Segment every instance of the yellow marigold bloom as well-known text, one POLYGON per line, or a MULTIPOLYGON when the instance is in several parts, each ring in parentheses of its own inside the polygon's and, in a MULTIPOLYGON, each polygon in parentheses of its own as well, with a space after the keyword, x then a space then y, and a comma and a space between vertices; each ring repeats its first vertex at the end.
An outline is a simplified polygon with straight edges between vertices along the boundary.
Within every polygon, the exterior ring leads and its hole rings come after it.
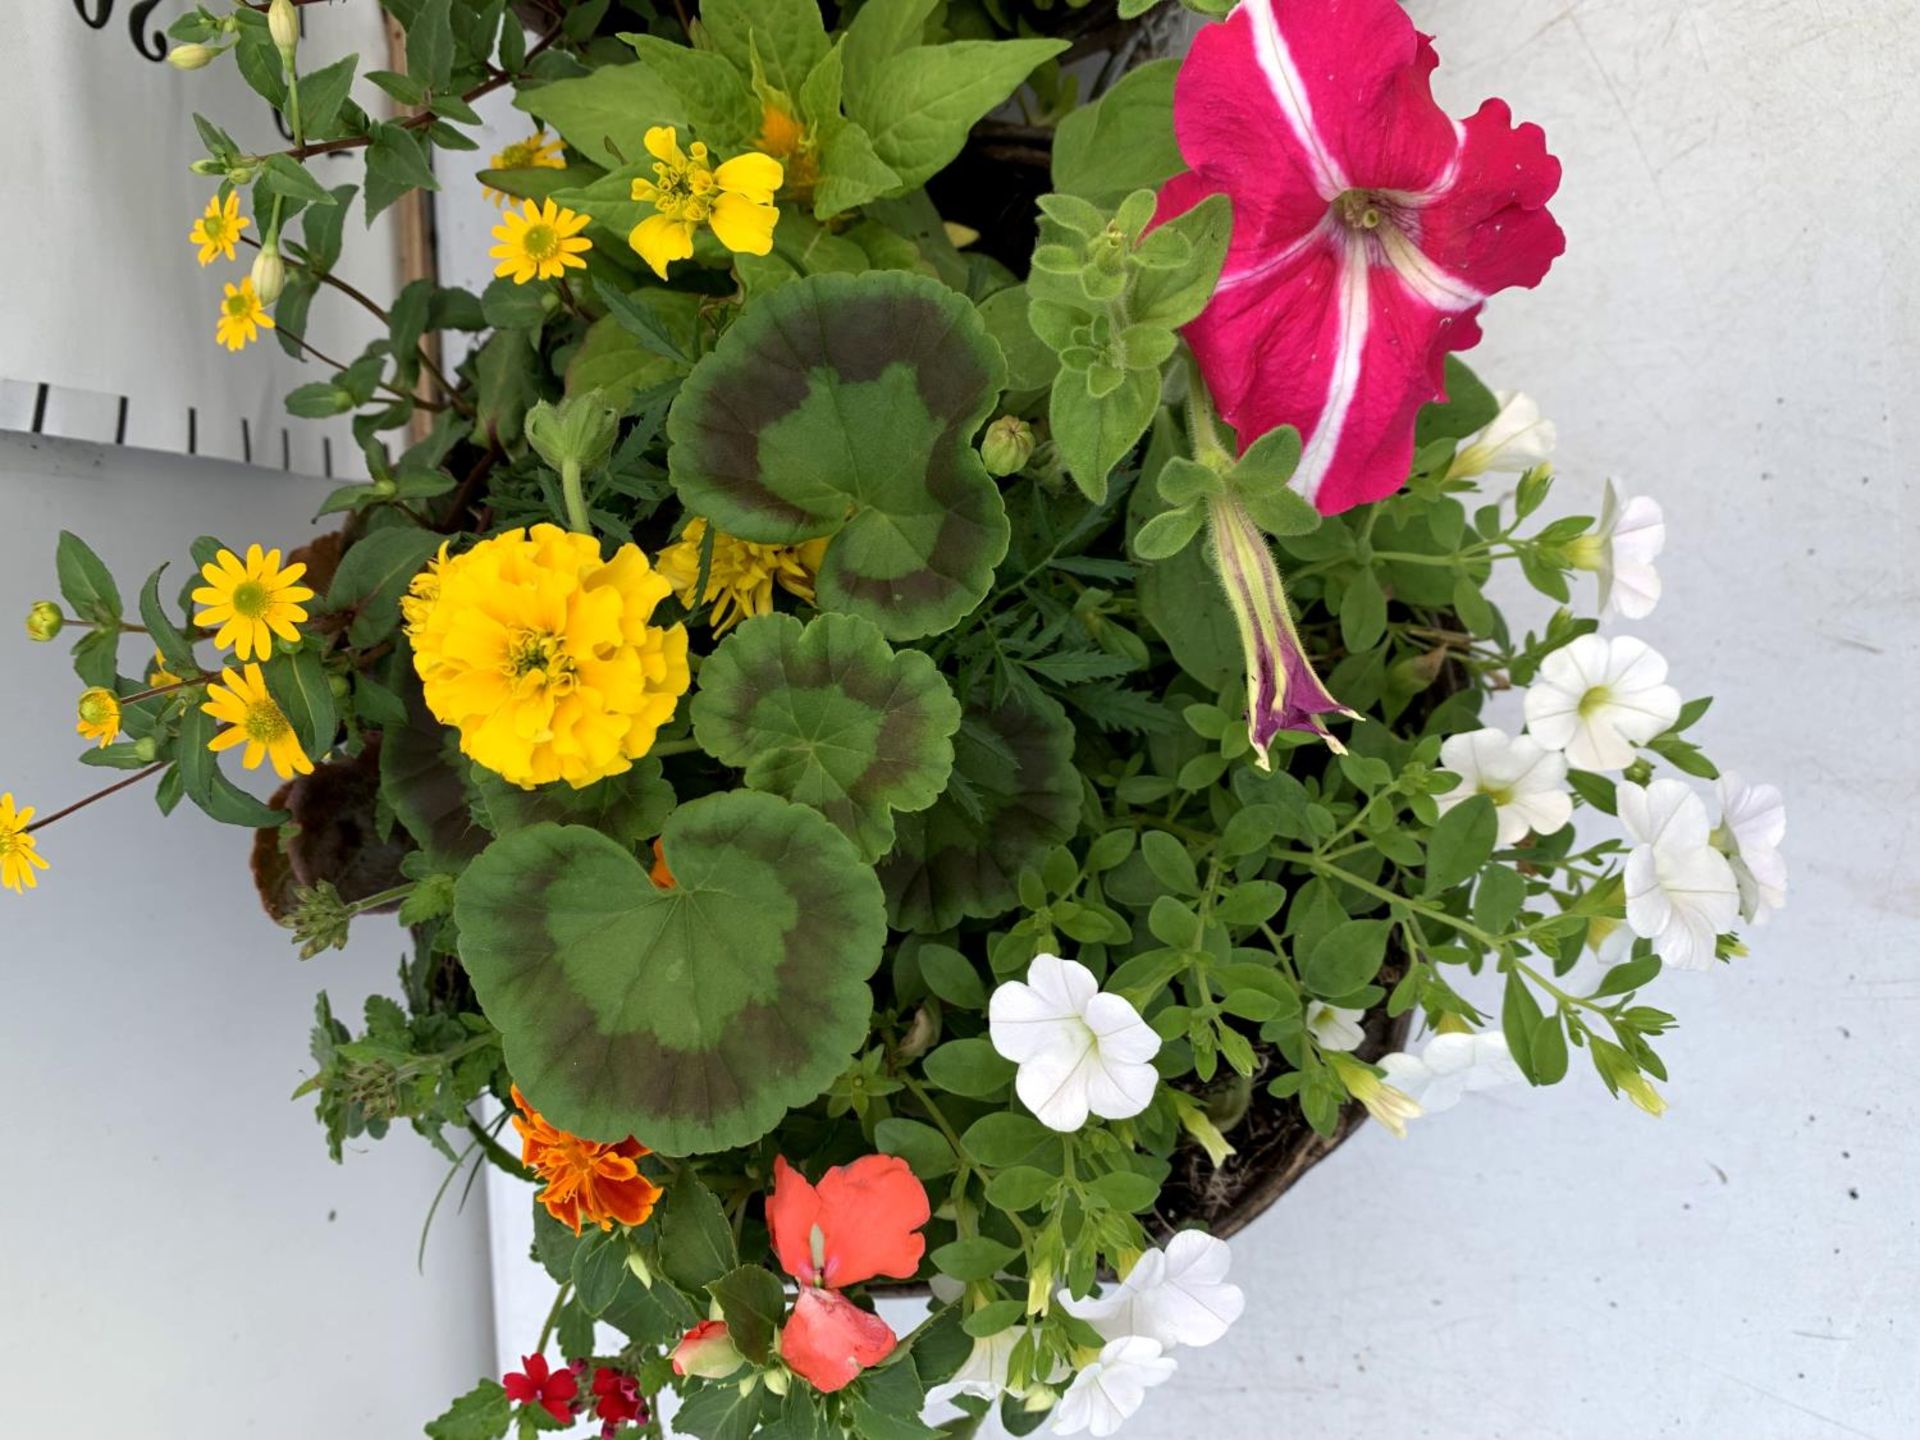
POLYGON ((35 812, 32 806, 16 810, 12 793, 0 794, 0 885, 19 893, 38 886, 34 868, 47 869, 49 863, 37 853, 35 839, 26 832, 35 812))
POLYGON ((192 227, 189 237, 191 243, 199 246, 198 262, 203 268, 217 257, 230 261, 235 259, 235 248, 241 231, 250 224, 249 219, 239 213, 239 197, 237 192, 229 191, 223 200, 218 194, 210 198, 202 216, 192 227))
POLYGON ((255 543, 249 546, 244 564, 232 551, 223 549, 200 571, 207 584, 192 591, 192 600, 209 608, 195 612, 195 625, 216 630, 215 643, 221 650, 233 646, 240 661, 270 658, 274 634, 290 644, 298 640, 297 624, 309 618, 300 602, 313 598, 314 591, 298 583, 308 568, 302 561, 282 568, 280 549, 265 551, 255 543))
POLYGON ((113 743, 120 733, 121 710, 119 700, 113 691, 100 687, 92 687, 82 693, 78 700, 76 732, 84 737, 96 741, 102 749, 113 743))
POLYGON ((399 600, 404 622, 410 630, 424 625, 427 615, 438 598, 440 590, 440 573, 448 558, 449 542, 443 542, 438 552, 410 582, 408 592, 399 600))
POLYGON ((772 611, 775 584, 805 602, 813 604, 815 580, 828 543, 826 537, 794 545, 756 544, 716 531, 704 597, 695 596, 707 521, 697 517, 688 523, 680 541, 660 552, 656 569, 671 582, 682 604, 691 610, 704 600, 713 604, 710 620, 715 635, 722 634, 742 620, 772 611))
POLYGON ((263 757, 270 761, 276 774, 284 780, 314 771, 314 764, 306 754, 283 711, 269 694, 259 664, 247 663, 243 675, 223 666, 221 682, 208 685, 208 702, 201 707, 203 712, 228 725, 208 742, 208 749, 215 753, 244 744, 242 763, 246 769, 258 768, 263 757))
POLYGON ((256 339, 260 329, 274 329, 274 321, 267 313, 258 296, 252 278, 242 278, 238 285, 226 283, 216 326, 216 340, 231 351, 237 352, 256 339))
MULTIPOLYGON (((537 129, 533 134, 522 140, 511 143, 492 157, 490 168, 496 170, 539 168, 565 169, 566 165, 562 152, 563 146, 558 137, 549 135, 537 129)), ((483 184, 483 196, 503 209, 512 196, 483 184)))
POLYGON ((663 1192, 639 1170, 637 1160, 653 1152, 634 1138, 613 1144, 588 1140, 556 1128, 532 1107, 514 1084, 509 1093, 518 1112, 511 1120, 522 1138, 522 1159, 546 1184, 537 1198, 552 1216, 580 1235, 583 1221, 593 1223, 605 1232, 615 1225, 636 1226, 647 1222, 663 1192))
POLYGON ((691 256, 695 231, 705 223, 729 251, 764 255, 770 252, 779 212, 772 202, 784 179, 784 167, 768 155, 749 151, 714 168, 705 143, 695 142, 683 153, 673 127, 649 128, 643 143, 655 159, 655 181, 635 179, 630 189, 633 200, 652 203, 658 213, 641 221, 629 234, 629 244, 663 280, 670 262, 691 256))
POLYGON ((165 659, 157 646, 154 653, 154 661, 147 674, 147 683, 150 688, 157 689, 182 683, 182 677, 174 674, 168 669, 165 659))
POLYGON ((530 200, 523 202, 522 214, 507 209, 501 226, 493 227, 491 234, 502 243, 491 248, 487 254, 499 261, 494 274, 512 277, 516 285, 561 276, 567 268, 586 268, 582 254, 591 248, 591 241, 579 233, 589 222, 589 217, 559 206, 549 198, 542 206, 530 200))
POLYGON ((564 779, 577 789, 625 770, 649 749, 690 684, 685 627, 651 625, 652 613, 673 587, 631 543, 604 561, 595 538, 543 524, 490 538, 440 566, 438 597, 409 632, 428 707, 441 722, 459 730, 461 750, 479 764, 526 788, 564 779))

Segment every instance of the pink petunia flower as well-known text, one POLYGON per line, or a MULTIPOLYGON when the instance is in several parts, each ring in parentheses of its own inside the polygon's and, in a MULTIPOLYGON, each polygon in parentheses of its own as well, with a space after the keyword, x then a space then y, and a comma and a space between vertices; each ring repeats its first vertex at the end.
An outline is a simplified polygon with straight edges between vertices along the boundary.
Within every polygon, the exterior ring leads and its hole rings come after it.
POLYGON ((1281 424, 1295 425, 1305 444, 1292 484, 1327 514, 1390 495, 1408 476, 1417 411, 1443 394, 1444 356, 1479 341, 1478 313, 1488 296, 1511 286, 1534 287, 1564 248, 1564 235, 1544 207, 1559 183, 1560 168, 1536 125, 1513 126, 1506 103, 1489 99, 1471 119, 1455 123, 1432 99, 1428 81, 1438 57, 1395 0, 1244 0, 1228 20, 1202 29, 1180 73, 1174 102, 1177 137, 1190 169, 1160 191, 1159 219, 1182 213, 1210 194, 1226 192, 1234 205, 1234 237, 1218 288, 1207 309, 1185 330, 1211 392, 1243 447, 1281 424))

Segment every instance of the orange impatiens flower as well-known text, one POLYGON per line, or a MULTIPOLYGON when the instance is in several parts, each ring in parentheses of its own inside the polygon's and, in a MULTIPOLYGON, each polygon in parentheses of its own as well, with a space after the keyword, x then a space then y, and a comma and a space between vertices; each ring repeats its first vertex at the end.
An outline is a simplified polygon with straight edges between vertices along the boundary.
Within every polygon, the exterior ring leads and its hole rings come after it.
POLYGON ((512 1120, 523 1140, 522 1158, 546 1183, 538 1197, 550 1215, 579 1235, 584 1221, 609 1231, 615 1223, 637 1227, 649 1218, 663 1191, 638 1170, 637 1159, 652 1152, 632 1137, 615 1144, 587 1140, 554 1127, 537 1112, 514 1085, 510 1095, 519 1113, 512 1120))
POLYGON ((795 1306, 780 1335, 781 1355, 788 1367, 823 1393, 836 1392, 892 1353, 898 1341, 885 1321, 839 1294, 839 1289, 880 1276, 909 1279, 917 1272, 926 1246, 919 1230, 931 1216, 924 1186, 900 1157, 873 1155, 828 1170, 814 1186, 782 1158, 775 1158, 773 1192, 767 1203, 767 1221, 779 1264, 800 1283, 795 1306))

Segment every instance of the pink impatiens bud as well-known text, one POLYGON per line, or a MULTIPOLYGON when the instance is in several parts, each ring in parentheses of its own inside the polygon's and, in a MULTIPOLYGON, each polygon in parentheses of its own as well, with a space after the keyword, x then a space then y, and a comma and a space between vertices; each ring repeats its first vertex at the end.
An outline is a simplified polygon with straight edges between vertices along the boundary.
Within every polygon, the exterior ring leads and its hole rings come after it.
POLYGON ((731 1376, 746 1362, 735 1345, 725 1321, 707 1320, 688 1330, 671 1354, 671 1364, 676 1375, 718 1380, 731 1376))

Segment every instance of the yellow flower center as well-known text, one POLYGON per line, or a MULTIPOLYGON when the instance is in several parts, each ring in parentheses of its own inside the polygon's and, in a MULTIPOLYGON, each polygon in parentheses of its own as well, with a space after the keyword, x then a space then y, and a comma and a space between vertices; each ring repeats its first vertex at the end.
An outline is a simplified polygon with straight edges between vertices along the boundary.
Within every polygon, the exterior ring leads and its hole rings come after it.
POLYGON ((276 704, 269 700, 251 702, 247 708, 243 725, 249 740, 270 746, 289 734, 291 727, 276 704))
POLYGON ((558 637, 541 631, 521 630, 514 635, 509 645, 506 668, 519 693, 548 688, 557 694, 568 694, 574 689, 577 680, 574 660, 566 654, 558 637))
POLYGON ((660 213, 674 219, 682 219, 697 223, 705 220, 710 212, 717 188, 709 162, 707 148, 701 141, 690 145, 688 162, 683 166, 676 166, 664 161, 656 161, 654 167, 657 191, 653 202, 660 213))
POLYGON ((497 158, 497 168, 526 168, 533 165, 539 153, 538 143, 533 140, 510 143, 497 158))
POLYGON ((1514 798, 1512 788, 1500 786, 1489 786, 1483 783, 1479 788, 1479 793, 1483 794, 1490 798, 1497 807, 1504 807, 1510 805, 1514 798))
POLYGON ((203 218, 202 222, 204 234, 209 241, 216 242, 226 237, 226 223, 223 216, 216 214, 209 214, 203 218))
POLYGON ((1612 699, 1610 688, 1603 685, 1593 687, 1586 691, 1579 702, 1578 713, 1582 719, 1588 719, 1609 704, 1612 699))
MULTIPOLYGON (((242 292, 225 298, 223 302, 223 310, 229 316, 237 319, 246 317, 251 313, 252 303, 249 296, 242 292)), ((236 590, 236 600, 240 592, 236 590)))
MULTIPOLYGON (((247 580, 234 588, 230 603, 236 613, 250 619, 257 619, 268 609, 270 598, 264 586, 259 581, 247 580)), ((230 302, 229 313, 242 313, 234 310, 230 302)))
POLYGON ((523 233, 522 244, 527 254, 535 260, 545 260, 551 258, 559 252, 559 237, 553 226, 542 223, 529 226, 523 233))
POLYGON ((1386 210, 1378 198, 1364 190, 1350 189, 1335 198, 1332 206, 1339 221, 1350 229, 1369 231, 1377 229, 1386 218, 1386 210))
POLYGON ((89 690, 81 697, 78 708, 79 718, 86 724, 95 726, 105 724, 117 718, 118 706, 114 698, 105 692, 89 690))

